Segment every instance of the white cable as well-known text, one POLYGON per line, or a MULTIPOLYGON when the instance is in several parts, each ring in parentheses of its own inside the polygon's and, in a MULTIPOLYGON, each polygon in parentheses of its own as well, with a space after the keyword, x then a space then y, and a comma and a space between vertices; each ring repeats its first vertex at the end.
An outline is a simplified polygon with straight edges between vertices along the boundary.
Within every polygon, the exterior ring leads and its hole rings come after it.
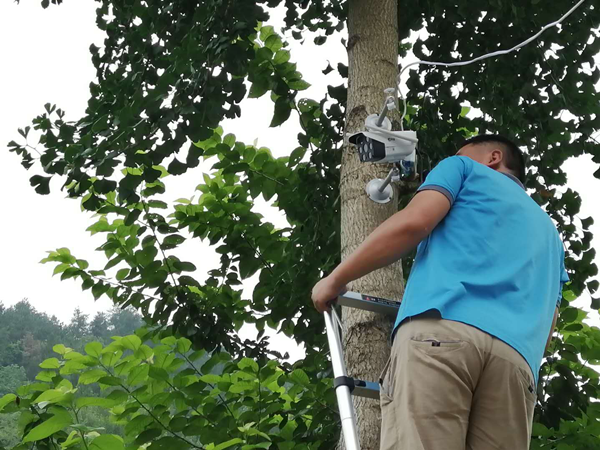
POLYGON ((478 61, 493 57, 507 54, 517 50, 538 38, 543 32, 552 27, 559 25, 587 0, 580 0, 577 4, 558 20, 543 27, 538 33, 514 47, 507 50, 501 50, 477 57, 471 60, 465 61, 460 61, 451 63, 424 61, 419 61, 411 63, 404 67, 398 76, 397 83, 397 88, 399 97, 403 102, 403 113, 400 121, 402 131, 403 129, 403 121, 407 111, 407 104, 400 87, 402 74, 411 66, 424 64, 422 65, 440 66, 451 67, 468 65, 478 61))

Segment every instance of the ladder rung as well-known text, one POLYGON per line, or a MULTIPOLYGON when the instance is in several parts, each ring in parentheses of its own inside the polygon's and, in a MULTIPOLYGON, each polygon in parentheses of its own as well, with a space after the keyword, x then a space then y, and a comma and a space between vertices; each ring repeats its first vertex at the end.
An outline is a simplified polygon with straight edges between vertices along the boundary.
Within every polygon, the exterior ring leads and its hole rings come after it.
POLYGON ((338 297, 337 303, 342 306, 360 309, 387 315, 396 315, 401 304, 399 302, 377 297, 365 295, 355 292, 348 291, 338 297))
POLYGON ((379 384, 374 382, 364 381, 355 379, 355 386, 352 395, 361 397, 370 398, 378 400, 379 398, 379 384))

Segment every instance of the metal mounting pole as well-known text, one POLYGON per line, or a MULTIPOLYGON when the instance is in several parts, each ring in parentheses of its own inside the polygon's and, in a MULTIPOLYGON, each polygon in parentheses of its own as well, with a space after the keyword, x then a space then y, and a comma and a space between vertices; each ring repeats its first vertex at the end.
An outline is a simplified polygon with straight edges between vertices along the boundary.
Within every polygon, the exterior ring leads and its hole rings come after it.
POLYGON ((397 168, 395 167, 393 167, 388 174, 379 188, 379 192, 383 192, 390 183, 394 175, 394 174, 397 170, 397 168))
MULTIPOLYGON (((360 450, 358 435, 355 418, 350 389, 347 385, 341 385, 336 387, 336 394, 342 427, 342 431, 346 450, 360 450)), ((338 331, 333 319, 334 310, 331 312, 325 312, 324 316, 334 375, 334 377, 347 377, 341 344, 338 331)))
MULTIPOLYGON (((389 110, 395 109, 396 105, 395 98, 390 95, 385 100, 384 105, 380 114, 378 117, 376 124, 377 127, 381 127, 384 121, 389 110)), ((383 91, 387 94, 390 94, 396 90, 393 88, 389 88, 383 91)))

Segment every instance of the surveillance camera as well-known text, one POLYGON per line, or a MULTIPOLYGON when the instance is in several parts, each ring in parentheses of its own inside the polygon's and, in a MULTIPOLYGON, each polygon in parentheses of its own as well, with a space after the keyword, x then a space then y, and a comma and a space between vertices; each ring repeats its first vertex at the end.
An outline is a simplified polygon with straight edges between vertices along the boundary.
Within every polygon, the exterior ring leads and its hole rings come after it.
POLYGON ((349 139, 349 142, 357 146, 360 160, 362 162, 393 163, 408 159, 414 154, 417 141, 416 132, 412 131, 389 131, 381 129, 376 131, 365 131, 352 134, 349 139))

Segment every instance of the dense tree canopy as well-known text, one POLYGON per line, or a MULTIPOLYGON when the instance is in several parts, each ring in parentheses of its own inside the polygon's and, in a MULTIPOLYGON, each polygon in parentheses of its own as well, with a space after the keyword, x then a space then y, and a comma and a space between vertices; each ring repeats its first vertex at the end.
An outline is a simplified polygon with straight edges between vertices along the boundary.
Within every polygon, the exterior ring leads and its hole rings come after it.
MULTIPOLYGON (((108 261, 105 267, 93 269, 67 249, 58 249, 46 257, 63 279, 78 278, 94 297, 109 296, 116 305, 138 308, 157 331, 190 340, 196 350, 228 351, 232 360, 223 366, 237 382, 253 372, 254 408, 263 408, 259 375, 246 357, 291 377, 301 366, 310 383, 317 386, 329 372, 320 317, 309 305, 309 288, 339 260, 338 185, 346 86, 330 86, 324 99, 302 99, 299 93, 308 87, 282 38, 268 23, 270 7, 286 7, 286 24, 298 40, 313 38, 317 44, 339 37, 352 2, 215 0, 205 1, 100 0, 96 24, 107 34, 103 47, 90 49, 97 72, 85 116, 74 122, 65 122, 63 110, 49 103, 37 118, 8 147, 22 158, 23 167, 37 171, 30 182, 39 194, 47 194, 54 178, 72 198, 80 198, 83 207, 100 215, 89 231, 107 235, 101 249, 108 261), (239 117, 241 100, 267 94, 273 99, 273 128, 292 118, 299 121, 298 147, 286 157, 274 158, 269 150, 238 141, 219 127, 224 118, 239 117), (181 199, 171 206, 160 199, 172 177, 196 169, 203 158, 215 163, 198 188, 200 200, 181 199), (177 258, 178 249, 197 238, 209 242, 221 256, 220 261, 203 284, 194 277, 195 264, 177 258), (269 349, 262 332, 269 325, 306 346, 308 357, 292 366, 269 349), (277 230, 252 207, 260 195, 284 212, 290 227, 277 230), (245 322, 259 329, 259 342, 243 341, 236 332, 245 322), (250 299, 242 296, 241 283, 258 272, 259 280, 250 299), (42 135, 34 157, 27 139, 36 132, 42 135)), ((434 163, 455 152, 462 139, 473 132, 497 131, 515 138, 527 148, 529 159, 527 186, 535 199, 559 225, 568 255, 566 265, 572 280, 564 296, 559 324, 560 333, 542 367, 535 445, 553 449, 559 444, 592 449, 599 432, 600 410, 590 401, 598 397, 598 374, 589 366, 600 361, 600 330, 584 323, 585 312, 568 305, 585 291, 594 296, 598 287, 589 218, 578 218, 581 200, 577 193, 564 188, 567 179, 560 165, 570 157, 589 154, 600 163, 600 147, 592 137, 600 108, 596 88, 600 72, 592 57, 600 51, 600 12, 589 0, 559 28, 550 29, 541 39, 513 54, 456 70, 422 67, 411 72, 408 82, 409 114, 404 125, 419 132, 421 159, 434 163), (482 115, 465 114, 465 105, 480 110, 482 115)), ((554 0, 550 9, 540 2, 487 2, 429 0, 400 6, 399 57, 407 55, 410 31, 426 31, 411 49, 419 59, 453 61, 516 45, 574 6, 569 0, 554 0)), ((288 415, 278 412, 264 418, 272 434, 283 433, 288 415), (277 414, 284 419, 279 429, 272 421, 277 414)), ((315 431, 307 425, 285 431, 298 443, 315 431)), ((222 448, 212 434, 201 439, 206 448, 222 448)), ((81 362, 95 368, 103 357, 97 352, 81 362)), ((144 360, 128 343, 107 352, 131 350, 133 359, 144 360)), ((44 414, 68 421, 58 405, 44 414)), ((52 391, 73 389, 57 376, 52 391)), ((304 417, 298 402, 292 402, 293 417, 304 417)), ((252 445, 246 433, 231 445, 252 445)), ((311 434, 315 449, 327 440, 311 434)), ((152 379, 167 382, 167 375, 154 372, 152 379)), ((152 408, 170 407, 166 396, 152 408)), ((262 433, 260 416, 251 433, 262 433)), ((336 70, 347 78, 347 68, 341 63, 336 70)), ((243 428, 242 413, 231 414, 243 428)), ((321 430, 331 430, 324 417, 321 430)), ((193 409, 178 412, 191 417, 193 409)), ((92 327, 103 327, 101 317, 92 327)), ((203 390, 199 403, 208 401, 203 390)), ((595 296, 591 308, 600 307, 595 296)), ((218 388, 231 393, 231 385, 218 388)), ((33 402, 38 392, 29 390, 33 402)))

